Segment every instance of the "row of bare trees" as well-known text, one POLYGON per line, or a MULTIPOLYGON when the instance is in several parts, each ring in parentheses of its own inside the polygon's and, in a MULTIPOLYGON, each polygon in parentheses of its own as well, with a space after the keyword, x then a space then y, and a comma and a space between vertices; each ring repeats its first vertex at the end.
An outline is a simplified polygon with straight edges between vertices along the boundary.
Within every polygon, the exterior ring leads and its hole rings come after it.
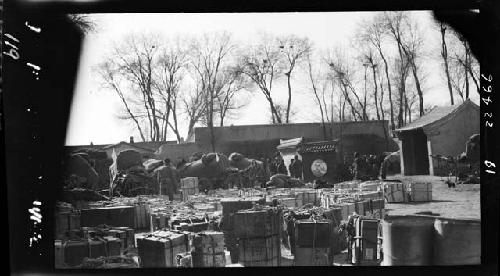
POLYGON ((112 52, 95 68, 105 88, 114 91, 123 104, 123 114, 119 117, 132 123, 143 141, 166 141, 169 130, 173 132, 178 142, 182 141, 180 126, 187 125, 188 138, 196 125, 201 124, 209 127, 212 146, 215 150, 214 126, 224 126, 227 118, 235 117, 253 93, 263 95, 267 101, 271 123, 290 123, 295 112, 292 102, 299 90, 295 87, 306 87, 311 91, 324 126, 329 122, 352 120, 356 121, 389 119, 392 128, 401 127, 412 120, 412 115, 422 116, 431 106, 424 102, 427 75, 426 64, 430 59, 441 60, 444 74, 449 91, 451 104, 455 103, 454 96, 458 95, 463 100, 470 98, 471 80, 478 90, 478 65, 465 41, 443 24, 437 23, 434 31, 441 33, 441 49, 439 57, 425 50, 425 37, 423 31, 409 12, 384 12, 360 23, 348 51, 343 47, 337 47, 328 51, 317 50, 308 38, 294 35, 275 36, 263 33, 255 43, 243 45, 235 41, 229 33, 213 33, 194 38, 179 37, 167 40, 155 35, 131 35, 113 47, 112 52), (286 103, 276 96, 276 85, 286 81, 287 92, 286 103))

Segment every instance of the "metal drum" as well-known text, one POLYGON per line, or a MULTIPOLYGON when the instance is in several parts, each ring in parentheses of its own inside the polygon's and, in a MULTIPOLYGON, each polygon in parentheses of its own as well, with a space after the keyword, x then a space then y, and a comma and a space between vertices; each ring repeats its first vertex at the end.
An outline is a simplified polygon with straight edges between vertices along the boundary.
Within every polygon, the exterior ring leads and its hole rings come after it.
POLYGON ((436 218, 417 216, 391 216, 382 221, 382 239, 383 257, 382 266, 415 266, 432 265, 434 222, 436 218))
POLYGON ((475 265, 481 263, 481 225, 480 220, 466 220, 444 219, 436 219, 434 226, 436 231, 434 249, 434 265, 475 265))

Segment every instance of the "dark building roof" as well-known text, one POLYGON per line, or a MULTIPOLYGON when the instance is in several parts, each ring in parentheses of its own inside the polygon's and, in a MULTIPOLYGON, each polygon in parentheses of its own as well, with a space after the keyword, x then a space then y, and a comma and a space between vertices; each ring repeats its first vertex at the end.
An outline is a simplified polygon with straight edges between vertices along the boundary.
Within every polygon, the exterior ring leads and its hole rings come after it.
POLYGON ((451 118, 456 114, 467 107, 467 106, 471 106, 478 109, 480 108, 477 105, 468 99, 463 103, 459 105, 455 105, 439 107, 434 108, 431 112, 428 113, 414 121, 401 128, 394 130, 397 132, 413 130, 430 126, 451 118))
POLYGON ((303 153, 324 153, 335 152, 337 143, 337 140, 333 141, 326 141, 316 142, 304 143, 300 146, 300 150, 298 151, 302 154, 303 153))
POLYGON ((102 148, 104 149, 108 149, 116 147, 122 145, 127 145, 129 146, 140 150, 154 152, 154 150, 152 149, 137 145, 136 143, 131 143, 121 142, 117 144, 109 145, 102 148))

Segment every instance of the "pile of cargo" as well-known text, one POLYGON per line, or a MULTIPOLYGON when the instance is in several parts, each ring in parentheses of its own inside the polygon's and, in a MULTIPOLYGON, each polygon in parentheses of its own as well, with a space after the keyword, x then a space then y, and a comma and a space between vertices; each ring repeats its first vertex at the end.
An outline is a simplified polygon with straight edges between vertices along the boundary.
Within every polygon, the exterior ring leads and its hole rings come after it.
POLYGON ((210 231, 204 231, 195 235, 193 239, 191 253, 192 267, 226 267, 226 254, 224 248, 225 247, 224 240, 224 235, 222 232, 210 231))
POLYGON ((147 268, 177 267, 177 255, 186 252, 190 252, 190 236, 189 232, 172 230, 162 230, 140 235, 136 238, 140 267, 147 268))
POLYGON ((72 236, 64 239, 55 239, 55 264, 56 268, 69 268, 81 265, 86 258, 97 258, 104 257, 121 256, 124 250, 135 247, 134 236, 134 229, 126 227, 110 227, 104 225, 94 228, 88 227, 84 227, 79 231, 74 231, 72 236))
POLYGON ((236 238, 238 246, 238 262, 244 266, 279 266, 281 262, 281 233, 283 221, 282 208, 262 206, 257 205, 251 209, 236 211, 233 216, 233 233, 236 238))
POLYGON ((180 187, 183 201, 187 201, 189 195, 194 195, 199 193, 198 178, 196 177, 185 177, 187 178, 182 178, 180 182, 180 187))
POLYGON ((221 220, 220 227, 224 234, 224 238, 226 247, 230 252, 231 256, 231 260, 234 264, 238 262, 238 253, 237 240, 233 230, 235 226, 233 222, 233 218, 234 214, 238 211, 252 208, 255 204, 259 204, 263 205, 265 203, 265 199, 263 197, 241 198, 225 198, 220 201, 222 207, 222 216, 221 220))
POLYGON ((426 201, 432 199, 432 186, 427 183, 408 183, 384 181, 351 181, 335 184, 333 188, 315 189, 305 187, 266 189, 255 188, 237 189, 218 189, 200 193, 196 176, 181 180, 182 201, 169 200, 167 196, 150 196, 120 197, 87 203, 84 208, 76 209, 69 204, 59 202, 56 215, 56 261, 58 267, 106 268, 111 267, 217 267, 238 265, 243 266, 280 266, 282 262, 282 246, 289 249, 294 258, 294 266, 314 266, 333 265, 333 256, 348 248, 346 225, 351 224, 349 218, 354 217, 355 238, 351 245, 352 263, 361 265, 366 264, 379 265, 381 247, 380 242, 379 220, 385 218, 385 203, 426 201), (130 252, 138 251, 135 262, 131 261, 130 252))

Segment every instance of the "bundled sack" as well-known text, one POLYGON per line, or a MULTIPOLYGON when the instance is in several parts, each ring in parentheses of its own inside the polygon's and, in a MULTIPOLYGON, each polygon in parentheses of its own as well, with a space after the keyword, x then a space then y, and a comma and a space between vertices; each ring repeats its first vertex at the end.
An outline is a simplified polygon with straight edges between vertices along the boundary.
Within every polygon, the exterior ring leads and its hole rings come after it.
POLYGON ((128 169, 134 166, 143 166, 142 162, 142 158, 141 154, 137 151, 133 150, 126 150, 119 153, 116 158, 116 166, 118 171, 123 171, 128 169))
POLYGON ((201 159, 187 164, 181 169, 180 174, 182 178, 187 177, 194 177, 205 178, 220 177, 225 173, 229 166, 229 161, 225 155, 212 153, 205 156, 201 159))
POLYGON ((74 154, 68 158, 65 170, 66 170, 66 176, 73 179, 77 179, 79 181, 72 181, 71 185, 78 187, 93 188, 97 187, 99 180, 99 176, 95 170, 85 158, 78 154, 74 154))
POLYGON ((247 168, 251 165, 252 161, 252 160, 245 157, 242 154, 235 152, 229 155, 229 165, 232 167, 234 167, 240 170, 243 170, 247 168))
POLYGON ((143 164, 143 165, 148 173, 152 172, 153 171, 159 167, 163 165, 163 161, 162 160, 152 159, 147 159, 143 164))
POLYGON ((145 174, 141 173, 134 172, 131 172, 124 174, 120 177, 117 177, 113 182, 111 188, 113 191, 113 193, 118 193, 123 196, 133 197, 134 196, 146 194, 157 194, 159 187, 158 182, 155 178, 145 174))
POLYGON ((303 186, 303 184, 300 180, 291 178, 290 176, 282 174, 276 174, 272 176, 271 177, 269 182, 267 182, 267 186, 272 186, 278 188, 283 188, 298 187, 303 186))

